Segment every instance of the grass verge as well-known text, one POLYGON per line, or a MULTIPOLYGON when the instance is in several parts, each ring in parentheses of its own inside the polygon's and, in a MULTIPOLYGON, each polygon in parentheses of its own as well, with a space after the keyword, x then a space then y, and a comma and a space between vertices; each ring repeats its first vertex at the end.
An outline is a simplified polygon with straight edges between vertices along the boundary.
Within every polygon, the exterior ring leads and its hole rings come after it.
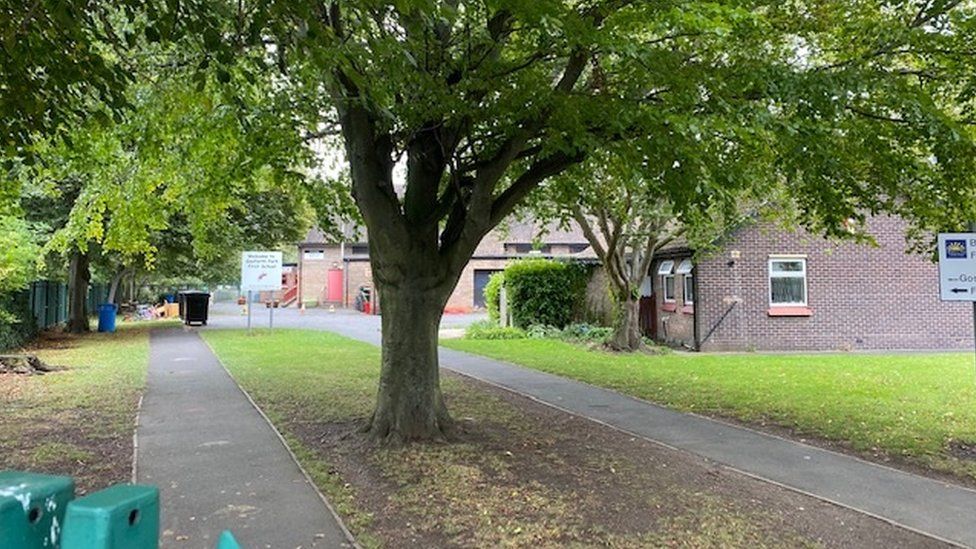
POLYGON ((161 324, 133 323, 120 325, 115 334, 91 334, 82 336, 50 335, 36 342, 27 352, 35 353, 48 364, 61 367, 60 371, 34 376, 11 374, 0 375, 0 403, 4 412, 0 417, 0 467, 74 476, 80 494, 130 480, 132 457, 132 437, 138 400, 145 383, 148 364, 148 328, 161 324))
POLYGON ((441 342, 446 347, 491 357, 615 390, 680 410, 732 418, 762 427, 782 427, 797 435, 822 438, 872 458, 911 464, 976 480, 976 378, 971 354, 914 354, 892 355, 852 354, 790 355, 676 353, 663 355, 619 354, 587 349, 561 341, 524 339, 511 341, 455 340, 441 342))
POLYGON ((660 546, 685 547, 873 546, 924 544, 926 540, 896 527, 718 468, 688 454, 668 450, 454 374, 445 376, 442 390, 460 429, 458 440, 449 444, 414 444, 399 448, 374 447, 355 431, 372 409, 379 367, 379 349, 329 333, 297 330, 256 331, 252 337, 241 331, 206 331, 202 334, 231 373, 283 433, 289 445, 364 547, 637 547, 660 546))

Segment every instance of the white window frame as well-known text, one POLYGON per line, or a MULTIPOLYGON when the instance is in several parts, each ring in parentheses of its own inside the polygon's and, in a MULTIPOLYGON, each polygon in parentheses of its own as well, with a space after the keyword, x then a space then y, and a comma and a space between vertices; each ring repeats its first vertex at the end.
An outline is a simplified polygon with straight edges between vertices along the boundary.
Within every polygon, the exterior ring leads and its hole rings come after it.
POLYGON ((807 307, 809 298, 808 293, 807 260, 805 256, 797 256, 783 255, 781 256, 770 256, 768 262, 768 299, 770 307, 807 307), (772 292, 772 281, 774 277, 773 264, 782 262, 799 262, 802 266, 802 271, 781 272, 775 274, 775 278, 802 278, 803 282, 803 302, 790 302, 774 303, 772 292))
POLYGON ((694 291, 694 276, 693 271, 687 273, 683 275, 683 303, 686 305, 694 305, 695 300, 694 291), (691 293, 692 297, 689 301, 688 294, 689 282, 691 286, 691 293))
POLYGON ((660 262, 657 272, 661 279, 662 295, 663 302, 672 303, 676 301, 675 297, 674 279, 675 277, 673 273, 674 265, 674 261, 670 260, 660 262), (672 282, 672 294, 670 299, 667 294, 667 281, 669 278, 672 282))

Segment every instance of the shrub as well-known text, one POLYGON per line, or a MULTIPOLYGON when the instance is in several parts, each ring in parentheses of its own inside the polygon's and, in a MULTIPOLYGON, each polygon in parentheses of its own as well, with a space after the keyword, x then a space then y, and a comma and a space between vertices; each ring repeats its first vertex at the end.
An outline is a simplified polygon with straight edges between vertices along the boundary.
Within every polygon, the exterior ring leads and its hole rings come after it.
POLYGON ((536 324, 529 327, 525 332, 527 337, 531 339, 551 339, 560 338, 562 335, 562 331, 558 327, 547 325, 536 324))
POLYGON ((581 307, 590 270, 589 265, 540 259, 516 261, 505 270, 504 283, 514 325, 521 327, 533 326, 537 324, 562 328, 571 322, 581 307))
POLYGON ((37 328, 29 304, 27 292, 8 292, 0 295, 0 351, 20 347, 37 334, 37 328))
POLYGON ((600 343, 605 343, 609 339, 613 332, 613 328, 597 326, 585 323, 575 323, 567 326, 562 332, 561 337, 567 340, 600 343))
POLYGON ((479 321, 473 323, 466 328, 465 335, 465 339, 501 340, 514 339, 522 339, 526 337, 526 333, 521 329, 513 327, 502 327, 491 321, 479 321))
POLYGON ((491 275, 484 288, 484 293, 486 306, 490 320, 496 323, 500 322, 500 294, 501 288, 504 283, 504 270, 491 275))

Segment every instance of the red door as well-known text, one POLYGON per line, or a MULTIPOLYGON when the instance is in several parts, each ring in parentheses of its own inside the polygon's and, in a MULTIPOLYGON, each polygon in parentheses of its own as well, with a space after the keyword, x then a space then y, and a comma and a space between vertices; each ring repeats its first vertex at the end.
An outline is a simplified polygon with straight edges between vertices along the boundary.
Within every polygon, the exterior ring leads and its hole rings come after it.
POLYGON ((343 273, 342 269, 331 269, 328 271, 327 286, 327 301, 332 302, 341 302, 343 299, 343 273))

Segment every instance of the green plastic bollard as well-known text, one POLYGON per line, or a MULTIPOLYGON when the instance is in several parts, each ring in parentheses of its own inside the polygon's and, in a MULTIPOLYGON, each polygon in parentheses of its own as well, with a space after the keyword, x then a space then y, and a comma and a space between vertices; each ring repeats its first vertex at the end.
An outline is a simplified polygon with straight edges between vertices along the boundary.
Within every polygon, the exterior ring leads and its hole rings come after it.
POLYGON ((67 506, 74 496, 74 482, 70 477, 58 476, 12 471, 0 471, 0 547, 15 549, 40 549, 57 547, 60 540, 65 510, 67 506))
POLYGON ((233 535, 230 530, 224 530, 219 537, 215 549, 242 549, 233 535))
POLYGON ((70 502, 66 511, 61 549, 154 549, 158 547, 159 535, 159 491, 155 486, 139 485, 117 485, 70 502))

